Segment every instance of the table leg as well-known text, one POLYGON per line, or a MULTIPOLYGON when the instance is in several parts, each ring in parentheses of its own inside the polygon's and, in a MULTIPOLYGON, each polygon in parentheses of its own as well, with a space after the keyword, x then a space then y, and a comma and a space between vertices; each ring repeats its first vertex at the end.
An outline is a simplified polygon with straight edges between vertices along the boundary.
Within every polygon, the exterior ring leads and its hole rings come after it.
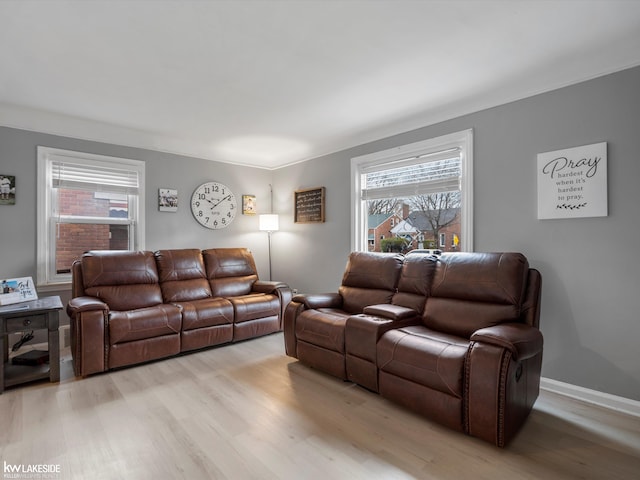
POLYGON ((49 360, 50 374, 50 382, 58 382, 60 379, 60 370, 59 347, 59 328, 58 311, 53 311, 48 313, 48 325, 49 329, 48 338, 49 360))

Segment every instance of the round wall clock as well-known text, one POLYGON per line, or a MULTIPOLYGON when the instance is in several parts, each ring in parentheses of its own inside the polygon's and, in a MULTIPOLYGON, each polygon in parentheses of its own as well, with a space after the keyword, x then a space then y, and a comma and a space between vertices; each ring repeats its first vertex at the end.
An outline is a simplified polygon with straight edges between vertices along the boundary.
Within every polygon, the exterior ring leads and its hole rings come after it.
POLYGON ((237 206, 237 202, 235 196, 227 186, 217 182, 208 182, 197 187, 193 193, 191 201, 191 209, 194 216, 197 221, 206 228, 215 229, 220 229, 228 227, 236 216, 237 206))

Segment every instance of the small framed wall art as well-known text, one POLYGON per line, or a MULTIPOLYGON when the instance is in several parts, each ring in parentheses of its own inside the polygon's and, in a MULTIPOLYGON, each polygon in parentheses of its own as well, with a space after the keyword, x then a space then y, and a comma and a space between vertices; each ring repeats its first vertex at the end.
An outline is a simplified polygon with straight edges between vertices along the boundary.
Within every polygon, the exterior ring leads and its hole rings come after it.
POLYGON ((0 205, 15 205, 16 189, 16 183, 15 176, 9 175, 4 175, 0 174, 0 205))
POLYGON ((159 188, 158 201, 159 210, 166 212, 177 212, 178 206, 178 192, 176 189, 164 188, 159 188))
POLYGON ((256 215, 256 199, 255 195, 242 195, 242 215, 256 215))

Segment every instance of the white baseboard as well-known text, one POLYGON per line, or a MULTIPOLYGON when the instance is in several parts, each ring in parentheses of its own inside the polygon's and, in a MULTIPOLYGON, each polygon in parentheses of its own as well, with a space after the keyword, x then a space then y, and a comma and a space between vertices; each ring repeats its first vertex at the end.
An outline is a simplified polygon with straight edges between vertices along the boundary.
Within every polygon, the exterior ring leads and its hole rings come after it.
POLYGON ((542 377, 540 383, 541 389, 572 398, 588 403, 596 405, 635 416, 640 417, 640 401, 638 401, 597 391, 547 378, 542 377))

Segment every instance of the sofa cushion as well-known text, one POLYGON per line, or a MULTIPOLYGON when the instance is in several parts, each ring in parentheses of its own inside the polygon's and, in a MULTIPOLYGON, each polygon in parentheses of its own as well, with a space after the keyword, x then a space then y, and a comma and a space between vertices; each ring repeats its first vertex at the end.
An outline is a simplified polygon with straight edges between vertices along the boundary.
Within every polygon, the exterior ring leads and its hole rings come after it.
POLYGON ((345 353, 345 325, 349 314, 337 309, 324 309, 308 310, 301 313, 296 322, 296 336, 298 340, 341 353, 345 353))
POLYGON ((111 310, 122 311, 148 307, 163 303, 155 260, 151 252, 143 251, 91 251, 82 255, 82 273, 85 295, 96 297, 107 304, 111 310))
POLYGON ((235 323, 239 323, 260 318, 273 317, 278 317, 280 313, 280 302, 277 296, 268 294, 252 294, 239 297, 230 297, 229 300, 233 307, 235 313, 234 318, 235 323))
POLYGON ((426 304, 423 319, 425 325, 431 329, 463 337, 468 339, 474 331, 502 323, 518 321, 520 317, 529 268, 526 258, 518 253, 457 253, 455 254, 443 254, 437 264, 429 299, 426 304))
POLYGON ((206 298, 212 296, 209 283, 207 279, 201 251, 197 249, 177 249, 173 250, 160 250, 155 252, 160 285, 165 302, 181 302, 206 298))
POLYGON ((253 285, 258 279, 257 271, 252 254, 247 248, 221 248, 219 249, 210 249, 202 251, 207 276, 213 296, 222 297, 229 297, 245 295, 249 294, 252 290, 253 285))
POLYGON ((175 304, 181 308, 182 314, 182 329, 185 331, 206 327, 233 324, 234 318, 234 312, 232 304, 227 299, 219 298, 206 298, 187 302, 182 302, 175 304))
POLYGON ((352 252, 349 257, 339 290, 343 300, 343 309, 349 313, 361 313, 365 306, 384 303, 390 303, 396 289, 403 263, 403 255, 368 252, 352 252))
POLYGON ((417 253, 409 253, 405 258, 403 263, 398 282, 397 290, 392 299, 393 304, 413 309, 417 312, 421 313, 423 312, 426 300, 429 294, 436 267, 436 257, 431 254, 417 253))
POLYGON ((420 325, 405 327, 388 331, 380 339, 377 346, 377 362, 380 370, 430 388, 459 398, 463 396, 463 377, 465 357, 470 343, 461 338, 437 332, 420 325))
POLYGON ((111 311, 109 317, 109 341, 111 345, 120 343, 146 339, 166 335, 179 334, 181 329, 181 314, 180 310, 177 306, 168 304, 162 304, 153 307, 124 311, 111 311))

